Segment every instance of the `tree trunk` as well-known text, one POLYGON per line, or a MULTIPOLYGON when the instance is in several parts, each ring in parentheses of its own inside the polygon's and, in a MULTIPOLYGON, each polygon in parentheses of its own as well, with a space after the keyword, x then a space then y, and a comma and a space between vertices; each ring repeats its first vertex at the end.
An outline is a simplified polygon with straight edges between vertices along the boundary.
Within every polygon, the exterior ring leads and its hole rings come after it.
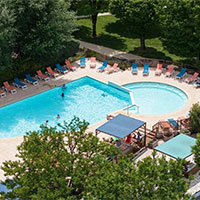
POLYGON ((141 49, 144 50, 146 49, 145 42, 145 37, 144 33, 141 33, 140 37, 140 41, 141 49))
POLYGON ((98 36, 96 34, 96 26, 98 13, 97 13, 93 15, 92 16, 92 27, 93 31, 92 36, 94 37, 98 36))

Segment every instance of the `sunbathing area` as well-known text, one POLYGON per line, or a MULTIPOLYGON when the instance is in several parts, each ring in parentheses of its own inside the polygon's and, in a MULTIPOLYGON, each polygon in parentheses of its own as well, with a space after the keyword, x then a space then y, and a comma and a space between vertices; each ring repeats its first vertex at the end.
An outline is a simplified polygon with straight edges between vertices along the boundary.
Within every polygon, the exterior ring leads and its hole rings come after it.
MULTIPOLYGON (((105 85, 100 87, 115 88, 112 92, 124 96, 128 95, 129 100, 125 99, 122 107, 102 115, 101 119, 97 120, 90 124, 88 131, 92 131, 98 137, 102 139, 104 138, 110 143, 115 145, 123 150, 124 154, 140 151, 144 149, 149 148, 148 152, 152 153, 152 148, 167 155, 171 154, 161 149, 171 139, 181 137, 181 130, 189 130, 188 122, 190 109, 193 104, 198 102, 200 98, 200 93, 198 87, 199 82, 198 73, 191 74, 187 74, 185 67, 178 71, 176 70, 177 66, 169 65, 164 67, 161 63, 156 66, 149 66, 148 64, 138 65, 136 62, 130 63, 130 68, 124 71, 120 70, 117 62, 110 66, 107 61, 99 61, 94 57, 88 58, 82 57, 77 61, 71 64, 67 59, 64 65, 56 64, 56 66, 48 66, 45 71, 37 70, 35 75, 25 74, 24 80, 20 80, 16 77, 12 83, 4 82, 1 92, 0 107, 5 108, 7 105, 15 102, 49 90, 54 88, 69 89, 74 86, 67 85, 70 83, 75 83, 75 81, 87 77, 99 81, 105 85), (142 113, 142 106, 137 107, 137 102, 134 96, 135 91, 126 86, 133 83, 148 83, 165 84, 173 88, 174 92, 180 90, 185 99, 185 104, 180 108, 172 112, 168 112, 156 114, 148 114, 142 113), (136 109, 131 109, 133 107, 136 109)), ((22 140, 22 136, 7 137, 0 138, 0 165, 7 159, 15 160, 16 148, 22 140)), ((3 174, 0 169, 0 176, 3 180, 3 174)), ((101 98, 109 94, 102 93, 101 98)), ((150 102, 150 104, 159 104, 159 102, 150 102)), ((170 96, 168 100, 172 105, 177 102, 170 102, 170 96)), ((95 116, 95 109, 93 113, 95 116)))

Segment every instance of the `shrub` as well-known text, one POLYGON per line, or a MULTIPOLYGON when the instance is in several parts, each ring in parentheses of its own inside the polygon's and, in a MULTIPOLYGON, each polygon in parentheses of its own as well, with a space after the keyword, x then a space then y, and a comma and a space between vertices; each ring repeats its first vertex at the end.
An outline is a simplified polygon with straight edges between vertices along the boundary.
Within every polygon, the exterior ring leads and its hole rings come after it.
POLYGON ((197 103, 193 105, 190 111, 189 125, 191 126, 192 133, 196 133, 200 132, 200 105, 197 103))

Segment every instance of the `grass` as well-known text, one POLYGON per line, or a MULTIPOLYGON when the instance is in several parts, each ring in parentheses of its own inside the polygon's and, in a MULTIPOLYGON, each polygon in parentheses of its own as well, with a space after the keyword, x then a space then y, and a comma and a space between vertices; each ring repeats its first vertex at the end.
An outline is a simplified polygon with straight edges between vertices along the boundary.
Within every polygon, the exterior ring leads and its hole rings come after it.
POLYGON ((125 28, 119 21, 119 20, 112 15, 108 16, 104 16, 98 17, 97 26, 97 31, 98 37, 94 38, 91 37, 92 33, 92 26, 91 19, 81 19, 76 22, 80 25, 79 30, 75 32, 75 38, 84 41, 104 46, 123 51, 137 55, 149 58, 154 58, 167 60, 180 61, 185 59, 173 54, 171 54, 163 48, 161 40, 159 38, 159 27, 152 27, 146 37, 146 50, 142 51, 140 48, 140 40, 138 36, 133 33, 128 33, 125 28))

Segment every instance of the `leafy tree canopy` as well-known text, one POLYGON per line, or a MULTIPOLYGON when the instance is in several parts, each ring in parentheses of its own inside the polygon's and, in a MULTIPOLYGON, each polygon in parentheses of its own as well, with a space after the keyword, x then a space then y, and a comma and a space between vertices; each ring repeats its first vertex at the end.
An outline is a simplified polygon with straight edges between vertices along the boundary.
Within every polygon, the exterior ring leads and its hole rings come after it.
POLYGON ((185 194, 188 187, 188 183, 183 177, 183 160, 172 161, 167 162, 165 158, 149 157, 137 163, 133 163, 133 155, 128 156, 119 154, 119 150, 113 145, 105 143, 105 141, 101 141, 91 133, 85 133, 88 123, 81 121, 76 117, 68 124, 66 123, 58 128, 50 128, 42 126, 40 131, 28 133, 23 142, 18 148, 18 161, 5 161, 2 167, 7 178, 4 184, 13 191, 6 194, 2 194, 2 198, 17 199, 104 199, 133 199, 137 200, 146 199, 151 200, 170 199, 188 199, 188 195, 185 194), (117 162, 107 161, 108 156, 111 158, 118 154, 117 162))
POLYGON ((12 49, 14 46, 15 42, 15 38, 16 30, 14 26, 15 20, 14 13, 6 7, 4 7, 3 8, 2 3, 0 0, 0 45, 0 66, 1 68, 5 68, 11 66, 12 62, 12 49))
POLYGON ((96 28, 97 20, 98 13, 107 11, 108 9, 108 5, 109 1, 107 0, 72 0, 71 3, 71 8, 79 14, 77 15, 89 15, 91 16, 92 24, 92 29, 93 31, 92 36, 95 37, 97 36, 96 32, 96 28))
MULTIPOLYGON (((25 0, 0 0, 1 10, 8 10, 9 15, 11 13, 11 18, 9 26, 4 28, 4 31, 12 26, 16 31, 14 37, 15 44, 13 47, 13 51, 23 58, 28 58, 39 61, 44 60, 44 58, 56 56, 64 49, 67 42, 72 40, 71 34, 75 29, 76 25, 74 20, 75 16, 73 12, 69 11, 70 3, 63 0, 53 0, 55 1, 47 0, 25 0)), ((2 22, 3 15, 0 20, 2 22)))
POLYGON ((71 0, 71 5, 72 11, 73 9, 76 13, 77 11, 77 15, 90 15, 94 14, 108 11, 108 5, 109 1, 107 0, 71 0))
POLYGON ((84 197, 91 199, 115 199, 154 200, 169 199, 167 200, 176 199, 189 199, 189 195, 185 194, 188 188, 188 184, 183 177, 183 160, 179 160, 175 161, 171 160, 170 161, 166 161, 165 157, 159 158, 154 154, 152 158, 148 157, 141 161, 137 163, 133 163, 131 158, 126 156, 118 158, 118 163, 107 169, 96 174, 96 176, 88 177, 91 179, 89 189, 90 189, 84 197))
POLYGON ((150 0, 152 1, 146 0, 111 0, 109 6, 111 13, 116 15, 122 22, 124 24, 127 26, 127 31, 133 32, 139 35, 140 39, 141 47, 143 49, 145 49, 145 35, 150 28, 155 24, 157 20, 156 16, 156 12, 157 0, 150 0))
POLYGON ((199 16, 200 8, 200 0, 161 0, 159 10, 160 22, 162 26, 162 37, 161 39, 165 48, 172 53, 177 55, 186 57, 191 58, 196 57, 200 58, 200 30, 199 26, 200 22, 200 14, 199 16))
POLYGON ((58 130, 55 128, 42 127, 40 131, 29 133, 24 137, 24 141, 18 148, 19 153, 17 156, 20 161, 7 161, 2 168, 5 172, 5 176, 12 176, 12 181, 7 180, 6 183, 8 188, 12 188, 12 192, 5 195, 5 197, 13 199, 17 198, 22 199, 82 199, 82 193, 85 189, 88 183, 88 177, 93 175, 105 165, 110 165, 112 162, 105 162, 108 155, 114 155, 118 152, 115 147, 99 141, 98 138, 90 134, 85 133, 88 123, 84 121, 80 121, 78 118, 74 118, 69 124, 65 124, 58 130))
POLYGON ((190 111, 190 113, 189 124, 192 129, 192 132, 195 133, 200 133, 200 105, 197 103, 193 105, 190 111))
POLYGON ((192 152, 195 156, 195 160, 196 164, 200 167, 200 134, 197 134, 196 144, 192 147, 192 152))

